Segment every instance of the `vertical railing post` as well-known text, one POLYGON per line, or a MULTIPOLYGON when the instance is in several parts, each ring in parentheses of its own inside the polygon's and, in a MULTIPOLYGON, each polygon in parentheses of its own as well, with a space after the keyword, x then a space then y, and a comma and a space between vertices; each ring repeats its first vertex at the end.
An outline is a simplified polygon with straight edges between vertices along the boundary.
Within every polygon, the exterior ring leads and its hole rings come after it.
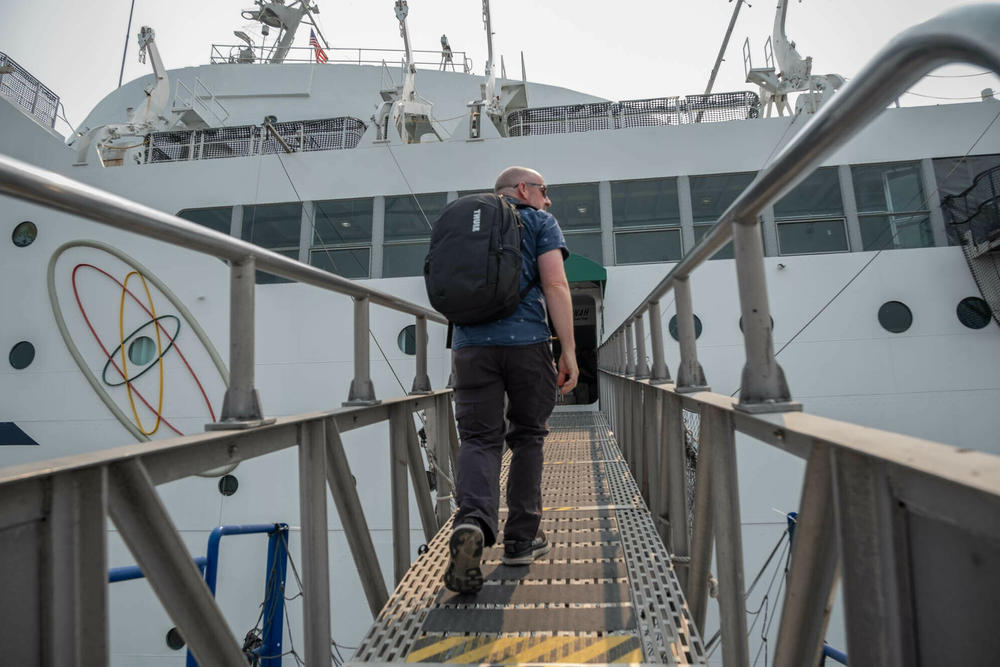
POLYGON ((641 314, 634 319, 635 327, 636 365, 636 379, 646 379, 650 378, 650 372, 645 352, 645 336, 643 318, 645 314, 641 314))
POLYGON ((371 405, 379 402, 375 397, 374 387, 370 375, 369 340, 369 297, 355 297, 354 304, 354 376, 350 386, 348 399, 343 405, 371 405))
POLYGON ((743 325, 746 361, 742 374, 740 398, 737 408, 749 412, 781 412, 801 409, 801 404, 791 400, 790 391, 782 369, 775 359, 763 253, 759 231, 759 223, 756 219, 749 223, 733 222, 733 244, 743 325))
POLYGON ((726 666, 749 667, 750 663, 747 635, 744 570, 735 437, 731 412, 710 408, 704 414, 701 428, 705 428, 704 416, 711 422, 710 432, 713 440, 713 460, 709 462, 712 477, 711 488, 714 523, 716 560, 719 577, 719 598, 723 661, 726 666))
POLYGON ((686 436, 683 419, 683 410, 680 398, 675 393, 664 394, 665 401, 662 414, 663 424, 662 428, 665 435, 665 447, 661 461, 661 480, 665 482, 663 491, 666 495, 667 517, 669 521, 669 539, 670 551, 681 587, 687 592, 690 577, 691 537, 689 531, 689 514, 686 467, 686 436))
POLYGON ((230 321, 230 337, 229 382, 225 395, 219 422, 206 425, 206 430, 225 430, 237 428, 250 428, 273 422, 273 418, 264 420, 258 392, 255 387, 255 363, 254 359, 255 331, 254 300, 255 276, 255 260, 251 255, 242 260, 231 262, 230 321))
POLYGON ((633 324, 630 320, 625 327, 624 333, 625 355, 626 364, 624 374, 630 377, 634 377, 636 368, 634 354, 634 343, 633 324))
POLYGON ((678 334, 681 359, 677 375, 676 390, 681 393, 687 393, 709 390, 702 368, 697 358, 696 334, 690 288, 690 280, 686 278, 678 278, 674 284, 678 334))
POLYGON ((643 452, 643 475, 639 482, 640 490, 655 517, 659 515, 659 488, 665 485, 666 479, 659 477, 659 454, 662 450, 662 419, 663 391, 647 385, 644 389, 646 396, 644 404, 645 413, 644 417, 643 452))
POLYGON ((305 663, 310 664, 321 664, 329 659, 331 639, 330 610, 330 594, 326 478, 327 467, 325 422, 320 419, 298 425, 299 486, 303 576, 305 663))
POLYGON ((714 458, 714 425, 707 417, 708 407, 702 407, 699 434, 698 461, 696 469, 694 523, 691 539, 689 575, 685 592, 694 622, 703 636, 706 630, 705 624, 708 600, 709 577, 714 535, 714 514, 713 510, 714 492, 711 470, 714 458))
POLYGON ((41 606, 49 613, 47 634, 49 662, 55 665, 102 665, 108 663, 107 556, 107 489, 106 468, 98 467, 53 476, 50 490, 51 508, 47 519, 49 548, 47 559, 50 585, 41 593, 49 599, 41 606))
POLYGON ((415 334, 416 370, 412 388, 410 394, 426 394, 431 393, 431 385, 427 368, 428 339, 427 330, 427 321, 425 316, 416 316, 415 334))
POLYGON ((916 622, 907 612, 916 609, 912 582, 911 547, 907 534, 907 509, 895 498, 885 462, 845 447, 832 450, 832 464, 834 468, 834 500, 835 522, 844 567, 841 588, 844 603, 848 654, 852 665, 876 665, 894 667, 918 664, 916 622))
POLYGON ((834 523, 834 499, 830 448, 824 443, 814 440, 806 468, 792 552, 791 566, 775 651, 774 667, 790 667, 819 664, 823 641, 830 616, 838 571, 839 554, 834 523))
POLYGON ((409 497, 407 480, 408 468, 407 420, 411 418, 404 405, 392 405, 390 409, 390 475, 391 507, 393 543, 394 585, 398 586, 410 565, 409 504, 409 497))
POLYGON ((427 414, 428 418, 427 426, 429 451, 434 452, 436 477, 436 515, 439 528, 447 522, 451 514, 451 501, 453 494, 452 482, 449 476, 450 463, 448 429, 448 402, 451 398, 446 394, 442 394, 435 397, 433 407, 427 414))
POLYGON ((617 373, 620 375, 625 375, 627 367, 626 337, 624 329, 616 335, 617 340, 618 356, 617 373))
POLYGON ((661 384, 670 382, 671 378, 664 358, 663 333, 660 306, 658 300, 650 303, 648 311, 650 324, 651 346, 653 363, 650 380, 650 384, 661 384))

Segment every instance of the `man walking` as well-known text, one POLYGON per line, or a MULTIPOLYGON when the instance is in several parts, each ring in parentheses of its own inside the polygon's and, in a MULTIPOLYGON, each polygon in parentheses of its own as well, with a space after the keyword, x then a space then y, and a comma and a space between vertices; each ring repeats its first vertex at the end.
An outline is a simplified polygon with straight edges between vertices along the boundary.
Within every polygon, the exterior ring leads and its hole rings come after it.
POLYGON ((523 167, 509 167, 499 175, 493 191, 518 207, 523 224, 521 290, 529 289, 512 315, 490 323, 456 327, 453 338, 456 415, 461 441, 457 463, 457 498, 459 506, 450 543, 450 561, 443 579, 447 588, 458 593, 476 593, 482 588, 481 556, 483 548, 497 541, 502 445, 505 438, 511 452, 507 492, 508 517, 504 527, 504 564, 527 565, 551 548, 539 527, 541 516, 541 482, 544 439, 548 432, 547 421, 555 405, 557 386, 566 395, 578 381, 571 296, 563 264, 569 253, 556 219, 544 210, 551 206, 544 178, 536 171, 523 167), (553 363, 546 305, 562 347, 557 369, 553 363), (506 432, 503 413, 505 393, 508 400, 507 418, 511 425, 506 432))

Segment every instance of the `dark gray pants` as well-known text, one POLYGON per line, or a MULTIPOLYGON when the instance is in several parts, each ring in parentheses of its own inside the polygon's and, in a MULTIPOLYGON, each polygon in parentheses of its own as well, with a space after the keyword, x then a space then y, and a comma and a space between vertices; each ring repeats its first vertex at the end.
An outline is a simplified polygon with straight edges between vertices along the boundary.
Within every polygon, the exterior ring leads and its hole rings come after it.
POLYGON ((504 437, 512 453, 506 495, 509 513, 504 530, 504 541, 530 541, 537 533, 541 517, 542 503, 540 486, 543 463, 543 442, 548 433, 547 422, 556 401, 556 373, 550 343, 544 342, 525 346, 470 346, 454 351, 454 372, 456 415, 461 441, 457 463, 457 499, 459 508, 454 525, 476 519, 483 526, 486 545, 496 543, 498 528, 499 486, 504 437), (505 392, 509 401, 507 417, 510 424, 506 434, 503 413, 505 392))

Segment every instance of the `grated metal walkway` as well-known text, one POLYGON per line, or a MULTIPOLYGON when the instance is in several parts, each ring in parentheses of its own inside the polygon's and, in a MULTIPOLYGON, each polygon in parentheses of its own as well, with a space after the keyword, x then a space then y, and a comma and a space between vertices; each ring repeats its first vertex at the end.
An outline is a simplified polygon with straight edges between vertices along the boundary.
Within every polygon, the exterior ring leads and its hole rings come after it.
MULTIPOLYGON (((484 550, 484 588, 475 596, 457 595, 443 588, 441 578, 447 563, 450 522, 434 537, 426 552, 415 561, 360 645, 351 663, 620 663, 705 664, 705 651, 687 609, 667 553, 654 528, 653 522, 603 414, 555 413, 550 421, 551 432, 545 443, 545 463, 542 482, 545 509, 541 525, 553 549, 528 568, 501 565, 502 544, 484 550)), ((505 456, 500 488, 505 488, 509 451, 505 456)), ((507 509, 501 504, 501 523, 507 509)))

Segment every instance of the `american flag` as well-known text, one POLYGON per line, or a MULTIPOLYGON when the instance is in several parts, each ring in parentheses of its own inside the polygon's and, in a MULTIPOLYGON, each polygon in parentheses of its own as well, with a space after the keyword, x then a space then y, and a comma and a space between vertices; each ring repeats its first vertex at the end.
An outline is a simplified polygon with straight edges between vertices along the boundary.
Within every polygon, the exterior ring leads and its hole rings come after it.
POLYGON ((309 43, 314 49, 315 62, 319 63, 324 63, 328 61, 328 57, 318 40, 313 30, 310 28, 310 36, 309 43))

